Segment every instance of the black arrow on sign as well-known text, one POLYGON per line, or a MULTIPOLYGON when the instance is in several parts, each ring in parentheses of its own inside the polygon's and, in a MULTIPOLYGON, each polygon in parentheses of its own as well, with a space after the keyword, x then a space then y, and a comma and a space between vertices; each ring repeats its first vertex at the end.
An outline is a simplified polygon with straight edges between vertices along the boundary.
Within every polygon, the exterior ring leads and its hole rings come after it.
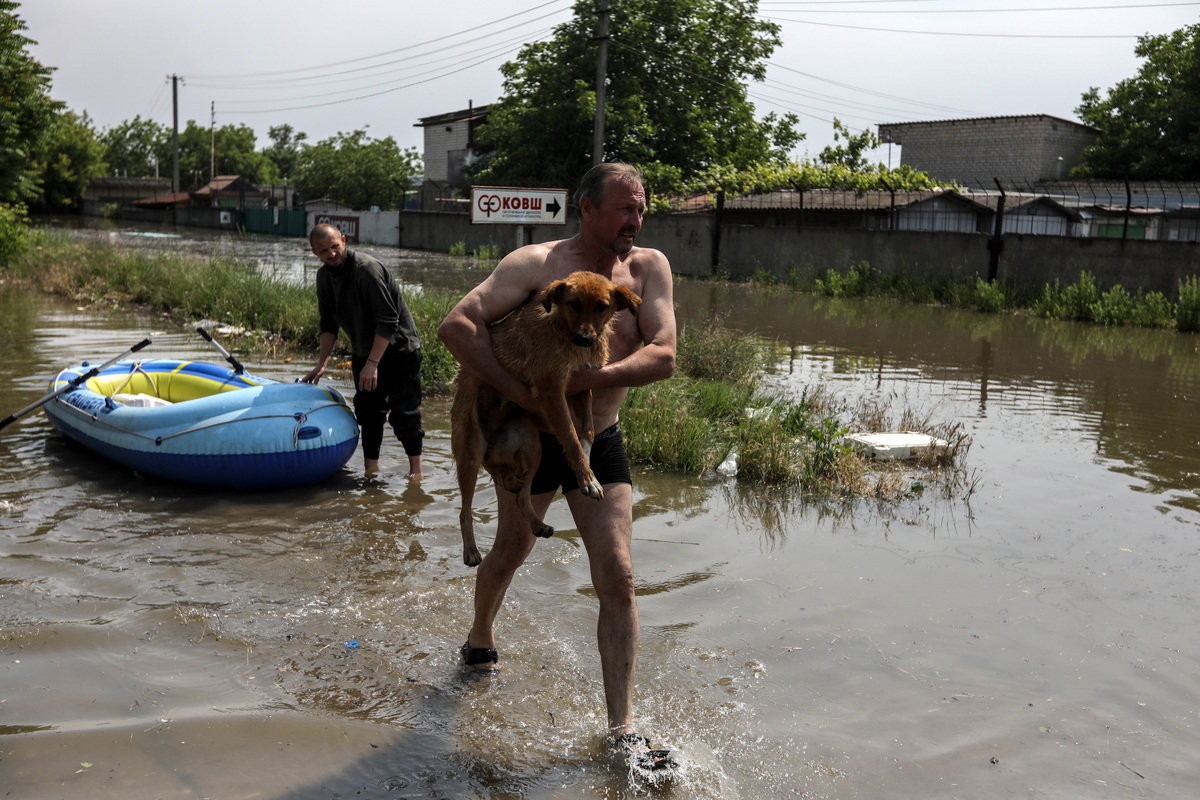
POLYGON ((551 212, 552 217, 556 217, 562 206, 559 205, 556 198, 553 198, 546 206, 547 210, 551 212))

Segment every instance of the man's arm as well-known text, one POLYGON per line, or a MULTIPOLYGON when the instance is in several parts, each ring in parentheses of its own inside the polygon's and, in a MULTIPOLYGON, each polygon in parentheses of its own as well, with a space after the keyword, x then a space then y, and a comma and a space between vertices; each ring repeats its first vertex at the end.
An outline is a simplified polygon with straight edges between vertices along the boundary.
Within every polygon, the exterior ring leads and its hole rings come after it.
POLYGON ((502 259, 490 276, 465 296, 451 311, 439 327, 438 335, 463 368, 468 370, 511 400, 534 414, 541 413, 541 405, 526 386, 504 369, 495 356, 488 325, 502 318, 527 301, 531 294, 539 290, 539 268, 545 261, 545 247, 533 245, 517 250, 502 259))
POLYGON ((334 347, 336 342, 337 334, 326 331, 321 333, 319 337, 320 346, 317 366, 301 379, 301 382, 317 384, 325 372, 334 347))
POLYGON ((598 369, 577 370, 568 386, 568 393, 608 388, 642 386, 671 377, 675 367, 677 336, 673 302, 673 281, 668 261, 659 251, 648 250, 642 289, 642 302, 637 314, 637 325, 643 346, 625 357, 598 369))

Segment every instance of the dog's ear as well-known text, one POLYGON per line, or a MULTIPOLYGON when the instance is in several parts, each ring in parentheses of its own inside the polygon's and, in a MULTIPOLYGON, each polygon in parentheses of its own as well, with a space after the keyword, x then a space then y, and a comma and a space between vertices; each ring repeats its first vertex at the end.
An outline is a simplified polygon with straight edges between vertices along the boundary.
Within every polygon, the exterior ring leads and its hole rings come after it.
POLYGON ((610 300, 617 309, 627 309, 636 317, 641 303, 641 298, 627 287, 620 285, 615 285, 610 294, 610 300))
POLYGON ((558 280, 549 285, 543 292, 540 298, 541 304, 548 314, 551 310, 553 305, 561 299, 561 297, 567 286, 566 282, 562 280, 558 280))

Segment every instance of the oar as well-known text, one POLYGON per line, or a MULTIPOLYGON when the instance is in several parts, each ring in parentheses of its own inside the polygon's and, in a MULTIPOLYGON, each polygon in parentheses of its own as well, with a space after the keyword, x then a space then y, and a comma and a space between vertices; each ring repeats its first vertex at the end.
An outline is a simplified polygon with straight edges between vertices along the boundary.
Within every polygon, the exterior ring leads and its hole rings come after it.
POLYGON ((151 344, 152 340, 148 337, 120 355, 96 367, 90 369, 85 373, 70 381, 65 385, 51 392, 39 400, 15 413, 0 422, 1 429, 28 413, 35 410, 64 392, 77 387, 110 366, 151 344))
POLYGON ((244 374, 245 370, 244 366, 232 355, 223 348, 220 344, 216 342, 208 331, 202 327, 197 327, 197 332, 218 350, 230 364, 234 367, 237 374, 244 374))

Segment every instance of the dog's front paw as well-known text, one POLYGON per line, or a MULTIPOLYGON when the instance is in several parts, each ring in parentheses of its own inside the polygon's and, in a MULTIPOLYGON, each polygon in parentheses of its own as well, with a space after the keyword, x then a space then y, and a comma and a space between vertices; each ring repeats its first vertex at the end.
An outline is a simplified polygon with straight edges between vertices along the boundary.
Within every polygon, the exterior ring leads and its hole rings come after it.
POLYGON ((476 567, 481 563, 482 558, 477 548, 473 547, 468 548, 464 548, 463 555, 463 561, 466 566, 471 567, 476 567))
POLYGON ((598 501, 603 499, 604 495, 603 489, 594 476, 589 481, 581 482, 580 486, 580 490, 583 495, 594 499, 598 501))
POLYGON ((532 532, 536 537, 545 538, 552 538, 556 530, 554 528, 544 523, 539 521, 532 526, 532 532))

